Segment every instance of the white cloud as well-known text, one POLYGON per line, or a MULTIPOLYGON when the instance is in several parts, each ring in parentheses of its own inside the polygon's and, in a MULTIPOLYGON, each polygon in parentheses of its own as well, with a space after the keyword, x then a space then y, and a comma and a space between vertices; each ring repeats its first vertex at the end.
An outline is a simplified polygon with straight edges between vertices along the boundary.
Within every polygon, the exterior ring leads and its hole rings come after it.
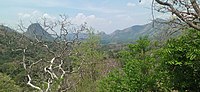
MULTIPOLYGON (((109 32, 113 31, 112 26, 111 28, 113 22, 112 21, 105 18, 98 17, 94 15, 87 15, 83 13, 79 13, 75 16, 73 16, 69 17, 69 19, 73 25, 74 24, 79 25, 84 23, 85 21, 87 24, 87 26, 93 27, 95 29, 99 31, 105 31, 109 33, 109 32), (111 29, 112 29, 112 30, 108 30, 111 29)), ((58 18, 47 13, 44 13, 40 11, 34 10, 34 11, 27 13, 18 13, 19 18, 24 22, 27 27, 30 23, 29 21, 36 22, 34 21, 38 21, 41 22, 41 18, 47 18, 48 22, 50 23, 57 20, 58 18)))
POLYGON ((90 26, 96 29, 96 30, 103 31, 109 31, 107 29, 111 26, 112 22, 113 21, 108 20, 108 19, 96 17, 95 15, 86 15, 82 13, 78 13, 76 16, 71 18, 71 22, 74 24, 78 24, 79 25, 84 23, 85 21, 88 25, 89 26, 90 26))
POLYGON ((128 2, 127 5, 129 7, 133 7, 137 5, 134 3, 128 2))
POLYGON ((31 13, 34 15, 41 13, 40 12, 36 10, 35 10, 31 13))
POLYGON ((18 18, 21 20, 30 21, 34 21, 32 22, 40 20, 42 18, 46 18, 51 21, 57 20, 56 19, 56 17, 51 15, 47 13, 43 13, 43 12, 36 10, 34 10, 29 12, 23 13, 18 13, 18 18))
MULTIPOLYGON (((31 22, 32 23, 37 22, 42 22, 43 21, 42 18, 46 18, 49 23, 51 23, 57 20, 58 19, 54 16, 47 13, 42 12, 37 10, 31 10, 27 12, 22 12, 17 14, 18 16, 18 22, 20 19, 22 21, 25 26, 29 26, 31 22)), ((20 22, 16 23, 18 24, 20 22)))
POLYGON ((54 16, 52 16, 46 13, 45 13, 41 16, 44 18, 46 18, 51 21, 55 21, 56 19, 56 17, 54 16))
POLYGON ((24 14, 23 17, 30 17, 32 15, 28 14, 24 14))
POLYGON ((27 13, 18 13, 18 16, 22 18, 27 18, 31 17, 31 15, 27 13))

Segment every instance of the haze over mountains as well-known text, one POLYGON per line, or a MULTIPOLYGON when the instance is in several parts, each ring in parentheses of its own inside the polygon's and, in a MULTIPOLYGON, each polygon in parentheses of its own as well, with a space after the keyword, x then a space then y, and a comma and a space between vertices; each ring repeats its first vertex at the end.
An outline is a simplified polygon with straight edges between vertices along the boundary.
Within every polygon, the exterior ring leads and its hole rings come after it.
POLYGON ((101 31, 100 36, 103 38, 101 39, 103 43, 124 43, 133 42, 139 38, 139 37, 144 36, 148 36, 149 38, 153 38, 161 34, 166 31, 170 28, 168 24, 167 24, 163 22, 167 22, 165 21, 167 20, 157 19, 152 22, 144 25, 135 25, 131 27, 123 29, 124 30, 117 30, 110 34, 106 34, 102 32, 101 31))
MULTIPOLYGON (((106 34, 105 32, 101 32, 97 35, 99 35, 101 39, 101 43, 104 44, 124 43, 134 42, 136 40, 140 37, 143 36, 149 36, 149 38, 153 38, 168 30, 169 30, 169 25, 165 23, 161 23, 166 21, 161 19, 157 19, 150 23, 143 25, 135 25, 131 27, 123 29, 124 30, 117 30, 110 34, 106 34)), ((39 23, 34 23, 30 25, 25 33, 25 36, 31 39, 35 39, 36 36, 39 40, 51 41, 54 39, 53 35, 50 34, 41 27, 39 23)), ((84 39, 88 37, 85 33, 81 33, 79 37, 81 38, 79 39, 84 39)), ((73 33, 69 33, 67 38, 69 39, 73 39, 74 35, 73 33)), ((3 27, 6 28, 10 31, 14 31, 13 30, 7 27, 3 27)), ((1 26, 0 28, 2 28, 1 26)))

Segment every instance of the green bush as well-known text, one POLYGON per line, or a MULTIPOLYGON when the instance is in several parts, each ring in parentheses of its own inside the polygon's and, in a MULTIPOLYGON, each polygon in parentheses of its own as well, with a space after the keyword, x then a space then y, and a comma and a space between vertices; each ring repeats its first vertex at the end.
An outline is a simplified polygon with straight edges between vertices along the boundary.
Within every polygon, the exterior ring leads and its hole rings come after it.
POLYGON ((129 47, 129 50, 121 52, 120 54, 121 56, 122 66, 123 64, 122 69, 119 69, 113 72, 99 83, 99 91, 104 92, 132 92, 145 91, 143 92, 152 91, 168 91, 169 89, 166 85, 165 80, 163 76, 165 76, 165 72, 164 74, 163 71, 160 70, 160 62, 156 62, 156 58, 154 57, 154 53, 150 53, 153 51, 150 48, 150 42, 147 37, 143 37, 139 39, 136 44, 131 44, 127 47, 129 47))
POLYGON ((186 34, 177 38, 171 39, 166 43, 166 45, 162 51, 163 52, 162 54, 164 63, 163 63, 169 72, 170 80, 172 83, 173 89, 177 90, 186 91, 191 91, 198 92, 200 88, 200 32, 196 30, 188 30, 186 34))
POLYGON ((13 80, 8 76, 4 74, 0 73, 0 92, 21 92, 22 89, 17 85, 16 85, 14 80, 13 80))

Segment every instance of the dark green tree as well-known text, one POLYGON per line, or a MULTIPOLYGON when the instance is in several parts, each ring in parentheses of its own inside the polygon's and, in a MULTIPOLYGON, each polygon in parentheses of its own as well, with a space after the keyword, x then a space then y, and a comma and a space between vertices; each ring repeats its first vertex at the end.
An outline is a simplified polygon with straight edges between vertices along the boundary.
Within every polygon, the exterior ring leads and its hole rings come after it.
POLYGON ((183 91, 191 91, 198 92, 200 88, 200 32, 192 29, 190 30, 188 30, 186 34, 177 38, 171 39, 169 40, 163 50, 163 53, 161 54, 163 57, 163 64, 167 69, 169 73, 170 78, 172 83, 173 89, 183 91))

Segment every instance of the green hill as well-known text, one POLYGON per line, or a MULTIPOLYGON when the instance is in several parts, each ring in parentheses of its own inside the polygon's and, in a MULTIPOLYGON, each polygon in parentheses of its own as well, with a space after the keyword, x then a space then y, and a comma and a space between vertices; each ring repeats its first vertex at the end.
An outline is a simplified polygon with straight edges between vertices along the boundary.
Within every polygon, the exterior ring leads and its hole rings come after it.
POLYGON ((126 28, 122 30, 117 30, 110 34, 104 34, 100 35, 101 37, 102 44, 103 43, 128 43, 136 41, 140 36, 147 36, 152 39, 159 39, 155 37, 158 37, 162 35, 163 36, 167 36, 167 32, 172 31, 175 29, 171 29, 170 25, 164 22, 168 22, 166 20, 158 19, 157 19, 152 22, 144 25, 135 25, 131 27, 126 28))

